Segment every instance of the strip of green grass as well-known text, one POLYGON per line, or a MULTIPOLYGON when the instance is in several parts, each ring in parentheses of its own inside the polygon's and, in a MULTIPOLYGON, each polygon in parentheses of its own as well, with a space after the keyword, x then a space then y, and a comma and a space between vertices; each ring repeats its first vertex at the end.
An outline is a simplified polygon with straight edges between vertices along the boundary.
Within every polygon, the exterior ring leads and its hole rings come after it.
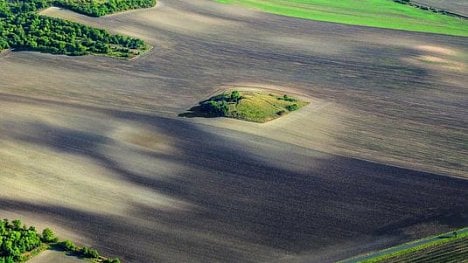
POLYGON ((468 37, 468 22, 467 20, 423 10, 403 4, 396 3, 390 0, 337 0, 333 1, 327 0, 215 0, 222 3, 237 4, 275 14, 320 21, 333 22, 354 25, 358 25, 401 30, 434 33, 468 37))
MULTIPOLYGON (((456 231, 459 233, 455 236, 451 232, 407 243, 380 251, 367 256, 358 257, 342 261, 341 262, 379 263, 390 262, 406 262, 411 258, 427 254, 427 249, 440 249, 444 250, 444 254, 438 256, 449 258, 456 255, 461 251, 453 252, 449 251, 450 246, 456 243, 467 244, 462 247, 468 250, 468 235, 467 228, 456 231), (415 245, 415 244, 420 243, 422 244, 415 245)), ((426 261, 432 259, 425 257, 426 261)))

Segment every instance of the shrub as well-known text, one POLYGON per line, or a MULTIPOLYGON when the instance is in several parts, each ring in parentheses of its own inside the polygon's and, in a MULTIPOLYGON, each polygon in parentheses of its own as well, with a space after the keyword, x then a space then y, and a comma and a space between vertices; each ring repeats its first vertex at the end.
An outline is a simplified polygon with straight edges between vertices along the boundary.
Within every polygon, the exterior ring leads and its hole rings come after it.
POLYGON ((288 96, 289 95, 283 95, 283 97, 279 97, 278 100, 282 100, 290 102, 296 102, 297 100, 288 96))
POLYGON ((50 243, 57 242, 58 240, 58 239, 55 235, 51 229, 47 228, 42 231, 42 236, 41 240, 46 243, 50 243))
POLYGON ((297 104, 294 104, 286 106, 286 109, 289 111, 294 111, 300 108, 299 107, 297 104))
POLYGON ((99 258, 99 254, 97 250, 91 248, 85 247, 84 246, 81 250, 81 252, 84 257, 91 258, 99 258))
POLYGON ((232 92, 230 98, 230 102, 235 102, 237 103, 241 98, 239 91, 235 91, 237 90, 233 91, 232 92))
POLYGON ((227 116, 229 109, 227 102, 223 100, 219 102, 214 100, 210 100, 201 104, 201 110, 213 116, 227 116))

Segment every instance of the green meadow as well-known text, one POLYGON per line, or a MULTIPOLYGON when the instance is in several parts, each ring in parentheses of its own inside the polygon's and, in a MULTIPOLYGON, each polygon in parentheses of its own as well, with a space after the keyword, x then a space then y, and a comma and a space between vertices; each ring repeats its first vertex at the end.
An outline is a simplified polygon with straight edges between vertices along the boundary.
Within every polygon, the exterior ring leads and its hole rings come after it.
POLYGON ((334 1, 326 0, 222 0, 215 0, 222 3, 234 4, 256 9, 275 14, 313 20, 374 27, 412 31, 434 33, 468 37, 468 20, 424 10, 407 5, 397 3, 390 0, 338 0, 334 1))

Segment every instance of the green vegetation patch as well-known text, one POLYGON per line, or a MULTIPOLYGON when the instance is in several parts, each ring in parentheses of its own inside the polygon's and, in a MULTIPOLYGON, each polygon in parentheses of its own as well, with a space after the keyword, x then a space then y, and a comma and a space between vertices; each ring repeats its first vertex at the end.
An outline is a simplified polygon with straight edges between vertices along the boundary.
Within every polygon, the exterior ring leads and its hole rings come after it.
POLYGON ((24 262, 43 251, 49 248, 64 251, 71 255, 89 259, 93 262, 112 263, 117 263, 121 262, 118 258, 112 259, 100 256, 97 250, 87 247, 78 247, 72 242, 68 240, 60 242, 51 229, 45 228, 40 235, 33 226, 28 227, 19 220, 14 220, 10 222, 6 219, 0 221, 0 263, 11 263, 24 262))
POLYGON ((405 4, 398 3, 390 0, 341 0, 337 1, 323 0, 219 0, 215 0, 224 3, 237 4, 275 14, 307 19, 314 20, 347 24, 412 31, 434 33, 462 36, 468 36, 468 20, 433 12, 429 10, 424 10, 405 4))
POLYGON ((423 263, 436 262, 464 262, 468 257, 468 228, 457 231, 423 239, 401 245, 377 252, 369 256, 365 256, 360 259, 359 258, 343 261, 344 262, 380 263, 401 262, 419 262, 423 263))
POLYGON ((105 15, 127 10, 152 7, 156 4, 156 0, 53 0, 52 3, 53 5, 62 7, 67 8, 76 12, 91 16, 99 17, 105 15))
POLYGON ((16 50, 31 50, 55 54, 74 55, 74 56, 92 54, 127 58, 136 56, 149 48, 142 40, 120 35, 113 35, 102 29, 98 29, 61 19, 47 17, 37 14, 38 10, 49 7, 53 5, 65 7, 84 14, 94 16, 99 16, 114 12, 143 7, 153 6, 156 0, 123 0, 119 1, 115 0, 106 1, 72 0, 0 0, 0 50, 10 48, 16 50))
POLYGON ((40 233, 39 235, 34 227, 27 227, 21 223, 18 219, 11 222, 5 219, 0 222, 0 263, 24 262, 27 259, 29 254, 34 253, 32 252, 41 247, 42 243, 40 233))
POLYGON ((191 109, 189 113, 180 114, 181 116, 192 117, 226 117, 261 123, 272 120, 297 110, 309 103, 296 98, 290 97, 287 95, 278 95, 271 93, 259 91, 239 91, 235 90, 217 95, 199 103, 199 105, 191 109))

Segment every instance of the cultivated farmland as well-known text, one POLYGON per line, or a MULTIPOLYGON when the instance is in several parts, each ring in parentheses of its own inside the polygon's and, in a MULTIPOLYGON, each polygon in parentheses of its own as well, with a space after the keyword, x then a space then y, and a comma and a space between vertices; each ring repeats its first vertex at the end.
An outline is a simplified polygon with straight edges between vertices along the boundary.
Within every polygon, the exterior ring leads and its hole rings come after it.
POLYGON ((412 1, 414 2, 422 4, 441 9, 447 10, 454 13, 459 14, 466 16, 468 16, 468 2, 464 0, 415 0, 417 1, 412 1))
POLYGON ((8 52, 0 54, 0 217, 18 218, 30 225, 53 228, 61 238, 73 240, 82 245, 95 247, 105 255, 121 258, 123 262, 271 262, 328 262, 387 247, 466 225, 468 216, 468 163, 466 159, 468 135, 467 90, 468 39, 464 37, 409 32, 317 22, 266 14, 205 0, 160 0, 157 7, 98 18, 85 17, 62 9, 48 9, 43 14, 67 18, 144 40, 155 48, 133 61, 94 56, 70 57, 28 52, 8 52), (252 123, 229 119, 182 118, 178 115, 212 94, 232 87, 246 87, 277 90, 306 98, 311 103, 299 111, 265 124, 252 123))

